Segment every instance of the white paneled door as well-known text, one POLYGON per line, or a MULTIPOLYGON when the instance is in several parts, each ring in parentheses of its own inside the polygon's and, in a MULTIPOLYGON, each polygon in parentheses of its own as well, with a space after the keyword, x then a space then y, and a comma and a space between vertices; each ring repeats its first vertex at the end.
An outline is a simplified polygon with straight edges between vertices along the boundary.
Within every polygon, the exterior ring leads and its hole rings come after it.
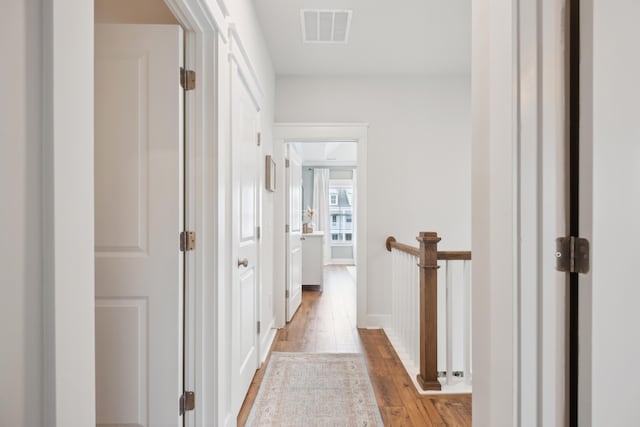
POLYGON ((179 72, 183 56, 183 36, 181 27, 164 25, 95 25, 95 164, 96 348, 96 413, 98 425, 177 426, 183 424, 179 415, 179 400, 182 390, 182 259, 179 249, 179 232, 181 228, 183 207, 182 186, 182 93, 179 83, 179 72))
POLYGON ((235 411, 239 410, 257 368, 259 355, 257 322, 258 318, 259 253, 258 249, 259 239, 257 232, 259 207, 259 153, 257 131, 258 110, 249 90, 236 68, 232 73, 231 103, 232 187, 232 239, 233 245, 231 293, 232 304, 231 311, 231 326, 232 406, 235 411))
POLYGON ((287 188, 287 224, 289 224, 289 232, 287 238, 287 283, 288 297, 286 301, 286 320, 290 321, 301 303, 302 297, 302 233, 302 170, 301 161, 295 150, 292 146, 288 146, 288 166, 286 174, 287 188))

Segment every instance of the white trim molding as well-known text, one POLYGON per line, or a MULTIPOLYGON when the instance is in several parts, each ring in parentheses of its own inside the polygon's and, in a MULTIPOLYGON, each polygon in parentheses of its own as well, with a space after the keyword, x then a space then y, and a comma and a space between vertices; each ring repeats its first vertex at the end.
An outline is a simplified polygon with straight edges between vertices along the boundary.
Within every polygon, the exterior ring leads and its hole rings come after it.
MULTIPOLYGON (((276 164, 284 166, 285 153, 284 149, 285 143, 296 142, 320 142, 351 141, 357 143, 357 153, 356 214, 355 230, 357 251, 356 250, 357 285, 357 327, 366 327, 370 325, 367 310, 367 152, 368 123, 275 123, 274 128, 274 156, 276 164)), ((285 202, 284 191, 276 191, 274 199, 274 272, 274 307, 276 315, 276 327, 283 327, 285 323, 285 202)), ((284 174, 280 172, 277 176, 276 188, 285 188, 284 174)))
POLYGON ((94 118, 94 12, 93 3, 82 0, 61 0, 53 2, 42 2, 43 78, 42 128, 43 206, 43 286, 44 392, 44 421, 47 426, 68 427, 96 425, 95 407, 94 246, 94 118))
POLYGON ((185 126, 187 130, 187 151, 185 155, 189 166, 186 178, 188 195, 187 218, 188 228, 196 231, 199 243, 193 256, 189 257, 185 267, 188 271, 187 296, 187 346, 185 350, 186 368, 185 388, 196 392, 196 410, 186 414, 187 426, 214 424, 220 423, 221 414, 218 396, 223 392, 219 381, 218 356, 219 348, 224 348, 224 344, 220 343, 218 309, 216 302, 219 298, 218 273, 220 264, 217 240, 225 234, 220 231, 218 220, 220 207, 219 190, 216 179, 219 166, 216 162, 219 149, 217 106, 219 102, 218 89, 219 83, 218 52, 227 40, 227 23, 222 12, 215 2, 196 0, 166 0, 167 4, 184 28, 187 43, 186 66, 196 72, 197 80, 196 89, 187 93, 186 106, 189 113, 185 126))
POLYGON ((229 33, 229 59, 236 63, 238 72, 248 89, 258 111, 261 110, 264 100, 264 94, 259 82, 257 74, 250 58, 243 44, 236 26, 233 22, 228 25, 229 33))

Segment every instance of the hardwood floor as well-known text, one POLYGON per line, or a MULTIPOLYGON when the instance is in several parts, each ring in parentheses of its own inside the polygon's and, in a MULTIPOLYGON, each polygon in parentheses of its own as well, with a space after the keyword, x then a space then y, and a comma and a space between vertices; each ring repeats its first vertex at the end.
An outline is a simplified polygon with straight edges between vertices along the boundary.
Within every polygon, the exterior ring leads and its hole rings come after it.
MULTIPOLYGON (((422 396, 418 394, 393 348, 382 330, 355 329, 356 304, 355 279, 346 267, 328 267, 325 271, 325 283, 324 292, 304 290, 302 304, 292 320, 286 327, 278 331, 271 351, 308 352, 338 352, 363 353, 377 400, 385 426, 426 426, 471 426, 471 415, 472 399, 470 395, 422 396)), ((244 426, 258 391, 268 360, 257 372, 237 419, 238 426, 244 426)))

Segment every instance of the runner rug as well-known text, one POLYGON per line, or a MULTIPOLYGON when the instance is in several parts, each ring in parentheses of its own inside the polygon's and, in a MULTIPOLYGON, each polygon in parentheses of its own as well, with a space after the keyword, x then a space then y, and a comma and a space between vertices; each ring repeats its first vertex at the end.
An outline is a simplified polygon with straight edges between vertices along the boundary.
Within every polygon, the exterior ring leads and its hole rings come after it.
POLYGON ((363 357, 359 354, 301 353, 288 353, 274 352, 271 356, 257 396, 245 426, 250 427, 276 426, 281 427, 307 426, 312 427, 336 426, 383 427, 382 421, 363 357))

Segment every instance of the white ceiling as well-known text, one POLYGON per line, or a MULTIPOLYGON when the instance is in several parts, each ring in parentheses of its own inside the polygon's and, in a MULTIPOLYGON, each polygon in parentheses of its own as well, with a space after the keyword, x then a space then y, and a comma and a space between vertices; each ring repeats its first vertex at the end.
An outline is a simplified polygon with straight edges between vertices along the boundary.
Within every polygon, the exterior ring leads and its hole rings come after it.
POLYGON ((254 0, 258 17, 267 41, 277 75, 373 75, 468 74, 470 70, 471 0, 254 0), (304 8, 317 9, 348 9, 353 11, 349 44, 304 44, 302 40, 300 11, 304 8))

